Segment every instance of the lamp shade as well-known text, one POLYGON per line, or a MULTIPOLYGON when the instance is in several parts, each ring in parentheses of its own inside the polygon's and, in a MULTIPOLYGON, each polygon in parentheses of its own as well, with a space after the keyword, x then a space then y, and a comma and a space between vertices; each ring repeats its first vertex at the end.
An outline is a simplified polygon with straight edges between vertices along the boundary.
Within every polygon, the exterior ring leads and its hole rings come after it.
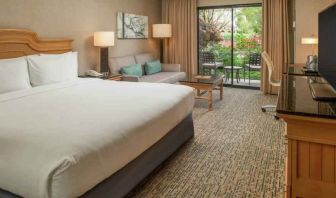
POLYGON ((94 35, 94 46, 101 47, 105 47, 114 46, 114 39, 115 35, 114 32, 104 31, 102 32, 95 32, 94 35))
POLYGON ((153 37, 156 38, 171 38, 172 36, 172 28, 171 24, 153 24, 153 37))
POLYGON ((318 38, 314 37, 304 37, 301 39, 301 43, 304 44, 310 44, 311 45, 318 44, 318 38))

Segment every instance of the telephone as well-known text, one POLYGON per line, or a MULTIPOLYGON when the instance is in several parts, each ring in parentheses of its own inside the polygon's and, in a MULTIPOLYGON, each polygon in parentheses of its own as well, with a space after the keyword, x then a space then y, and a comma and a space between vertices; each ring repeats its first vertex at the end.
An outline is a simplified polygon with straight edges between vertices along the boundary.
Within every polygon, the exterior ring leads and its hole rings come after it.
POLYGON ((88 76, 95 77, 101 77, 104 75, 100 73, 93 70, 89 70, 87 71, 86 72, 87 77, 88 76))

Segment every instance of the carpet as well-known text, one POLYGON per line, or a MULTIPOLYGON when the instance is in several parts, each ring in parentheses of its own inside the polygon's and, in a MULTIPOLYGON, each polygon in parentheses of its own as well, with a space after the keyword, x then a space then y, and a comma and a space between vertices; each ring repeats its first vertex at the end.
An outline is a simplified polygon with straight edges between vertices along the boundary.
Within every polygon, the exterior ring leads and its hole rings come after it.
POLYGON ((275 104, 276 97, 263 95, 259 91, 229 88, 224 88, 224 101, 219 101, 219 94, 215 93, 214 111, 207 112, 207 101, 197 99, 193 113, 195 129, 195 137, 187 143, 131 193, 128 197, 168 197, 194 197, 282 197, 284 192, 284 160, 286 154, 284 132, 284 122, 275 120, 270 113, 262 113, 260 107, 266 104, 275 104))

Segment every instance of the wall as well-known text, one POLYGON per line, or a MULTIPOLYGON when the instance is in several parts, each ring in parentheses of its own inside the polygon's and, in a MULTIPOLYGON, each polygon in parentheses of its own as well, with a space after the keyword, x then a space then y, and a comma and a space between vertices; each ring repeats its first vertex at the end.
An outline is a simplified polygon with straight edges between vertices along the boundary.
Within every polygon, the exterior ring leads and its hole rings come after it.
POLYGON ((198 5, 199 7, 206 6, 215 6, 228 5, 243 4, 260 3, 263 1, 261 0, 198 0, 198 5))
MULTIPOLYGON (((39 36, 46 38, 70 38, 74 39, 73 47, 75 51, 79 51, 79 62, 80 66, 79 71, 81 73, 97 65, 99 58, 99 49, 93 46, 93 40, 92 36, 94 31, 116 31, 116 19, 117 11, 122 11, 149 16, 150 30, 152 23, 161 23, 161 0, 66 0, 0 0, 0 28, 22 28, 32 30, 38 33, 39 36)), ((159 57, 160 41, 151 39, 134 39, 132 40, 116 40, 116 45, 110 49, 110 56, 120 56, 149 51, 159 57)))
POLYGON ((301 45, 301 38, 304 37, 310 36, 313 34, 318 37, 318 13, 333 3, 336 3, 336 0, 296 0, 295 6, 296 8, 296 20, 295 43, 295 63, 302 63, 306 62, 307 55, 312 54, 312 50, 311 46, 301 45))

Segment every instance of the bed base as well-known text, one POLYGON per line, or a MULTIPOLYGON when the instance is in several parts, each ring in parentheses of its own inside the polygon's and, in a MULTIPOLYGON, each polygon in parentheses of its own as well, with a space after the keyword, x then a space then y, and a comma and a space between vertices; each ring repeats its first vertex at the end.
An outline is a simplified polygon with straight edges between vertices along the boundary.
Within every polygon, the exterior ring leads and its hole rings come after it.
MULTIPOLYGON (((166 135, 158 142, 151 147, 138 157, 107 179, 100 183, 92 189, 80 197, 83 198, 108 198, 112 197, 114 198, 125 197, 129 193, 142 181, 177 150, 186 142, 194 136, 194 129, 192 115, 190 114, 179 124, 166 135)), ((19 196, 14 195, 0 189, 0 198, 18 198, 19 196)))

